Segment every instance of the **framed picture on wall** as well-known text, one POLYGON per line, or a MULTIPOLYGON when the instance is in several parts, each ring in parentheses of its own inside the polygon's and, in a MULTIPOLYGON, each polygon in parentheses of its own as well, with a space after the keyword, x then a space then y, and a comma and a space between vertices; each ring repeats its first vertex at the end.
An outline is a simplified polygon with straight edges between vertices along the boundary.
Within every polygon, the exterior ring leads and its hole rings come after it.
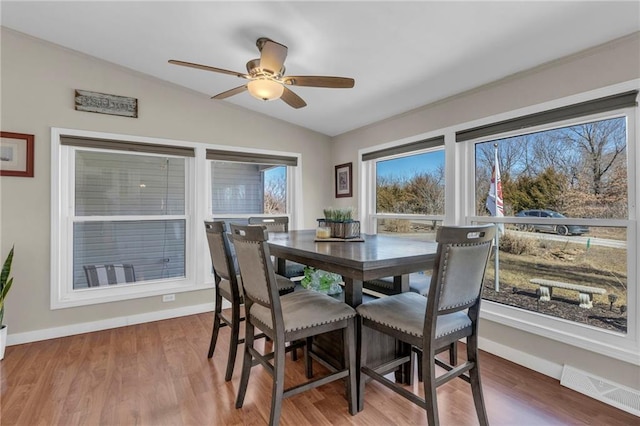
POLYGON ((348 197, 352 197, 352 162, 335 166, 335 198, 348 197))
POLYGON ((34 135, 6 132, 0 132, 0 176, 34 177, 34 135))

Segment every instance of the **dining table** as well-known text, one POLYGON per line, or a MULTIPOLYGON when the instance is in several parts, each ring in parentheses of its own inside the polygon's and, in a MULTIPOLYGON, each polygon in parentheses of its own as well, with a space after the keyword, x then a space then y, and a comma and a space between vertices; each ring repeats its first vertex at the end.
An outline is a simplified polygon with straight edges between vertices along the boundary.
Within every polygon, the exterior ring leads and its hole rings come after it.
MULTIPOLYGON (((314 268, 341 275, 344 285, 344 302, 355 308, 363 302, 364 283, 368 281, 393 276, 394 290, 399 293, 409 291, 409 273, 431 270, 436 257, 437 243, 433 241, 382 234, 362 234, 357 238, 340 240, 316 238, 316 230, 293 230, 295 231, 269 233, 269 253, 276 258, 276 271, 284 271, 285 261, 294 261, 314 268)), ((399 349, 398 343, 373 330, 367 329, 368 334, 364 340, 374 347, 368 350, 368 361, 383 362, 393 358, 398 350, 407 351, 407 347, 399 349)), ((404 383, 410 383, 412 375, 407 366, 396 373, 396 379, 404 383)), ((328 350, 329 354, 339 359, 341 355, 341 339, 337 336, 333 336, 333 340, 339 340, 334 351, 328 350)))

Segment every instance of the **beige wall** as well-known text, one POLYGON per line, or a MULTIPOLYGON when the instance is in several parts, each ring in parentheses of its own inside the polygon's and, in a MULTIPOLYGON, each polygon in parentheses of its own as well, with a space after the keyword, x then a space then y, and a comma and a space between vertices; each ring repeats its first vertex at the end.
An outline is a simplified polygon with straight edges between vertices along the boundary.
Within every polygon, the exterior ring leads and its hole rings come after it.
POLYGON ((297 152, 302 154, 303 177, 304 227, 313 227, 317 216, 333 195, 330 191, 316 191, 318 187, 331 189, 330 139, 326 136, 222 102, 212 101, 206 95, 198 94, 93 58, 57 47, 2 28, 1 39, 1 130, 35 135, 35 178, 0 177, 0 250, 3 260, 13 243, 16 248, 13 273, 15 282, 7 301, 5 321, 9 326, 9 334, 31 332, 50 328, 79 325, 85 322, 109 319, 197 305, 213 300, 212 290, 178 293, 174 303, 161 303, 160 296, 77 308, 50 310, 50 218, 51 212, 50 187, 51 127, 78 129, 142 136, 297 152), (138 98, 139 104, 139 119, 74 111, 74 88, 138 98))
MULTIPOLYGON (((358 150, 426 133, 580 93, 640 78, 640 32, 539 67, 459 95, 333 138, 332 162, 336 164, 352 161, 354 165, 354 199, 334 199, 334 205, 355 205, 358 195, 358 150)), ((639 367, 567 345, 484 320, 481 329, 481 336, 495 343, 509 347, 558 366, 568 364, 637 389, 640 385, 640 371, 639 367)), ((640 171, 640 163, 635 167, 640 171)))

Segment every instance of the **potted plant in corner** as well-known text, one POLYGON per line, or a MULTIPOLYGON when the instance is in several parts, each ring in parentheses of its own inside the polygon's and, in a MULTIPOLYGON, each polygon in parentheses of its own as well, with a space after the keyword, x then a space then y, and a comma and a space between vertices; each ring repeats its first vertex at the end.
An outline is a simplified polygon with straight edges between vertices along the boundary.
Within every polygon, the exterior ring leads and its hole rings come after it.
POLYGON ((3 324, 4 308, 4 302, 13 282, 13 278, 9 277, 11 270, 12 261, 14 252, 14 247, 12 247, 3 265, 0 275, 0 359, 1 361, 4 357, 7 335, 7 326, 3 324))

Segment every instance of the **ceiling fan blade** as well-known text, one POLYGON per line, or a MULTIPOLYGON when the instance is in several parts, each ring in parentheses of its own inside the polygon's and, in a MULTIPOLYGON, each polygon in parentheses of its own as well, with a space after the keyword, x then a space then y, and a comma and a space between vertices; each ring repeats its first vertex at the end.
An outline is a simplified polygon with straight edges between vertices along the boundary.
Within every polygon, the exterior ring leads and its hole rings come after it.
POLYGON ((218 99, 216 100, 224 99, 243 92, 247 90, 247 85, 243 85, 218 94, 212 97, 211 99, 218 99))
POLYGON ((209 71, 236 76, 242 78, 248 79, 250 77, 245 74, 240 73, 233 71, 223 69, 204 65, 182 61, 176 60, 169 60, 168 62, 172 64, 194 68, 209 71))
POLYGON ((262 44, 260 61, 260 68, 270 71, 274 74, 281 74, 287 54, 288 48, 281 44, 268 39, 265 40, 259 39, 258 44, 262 44))
POLYGON ((292 91, 286 87, 284 87, 284 91, 280 99, 281 99, 285 102, 290 106, 296 109, 302 108, 307 105, 305 101, 292 91))
POLYGON ((351 78, 323 76, 287 76, 282 79, 285 84, 299 86, 317 87, 334 88, 354 88, 355 80, 351 78))

